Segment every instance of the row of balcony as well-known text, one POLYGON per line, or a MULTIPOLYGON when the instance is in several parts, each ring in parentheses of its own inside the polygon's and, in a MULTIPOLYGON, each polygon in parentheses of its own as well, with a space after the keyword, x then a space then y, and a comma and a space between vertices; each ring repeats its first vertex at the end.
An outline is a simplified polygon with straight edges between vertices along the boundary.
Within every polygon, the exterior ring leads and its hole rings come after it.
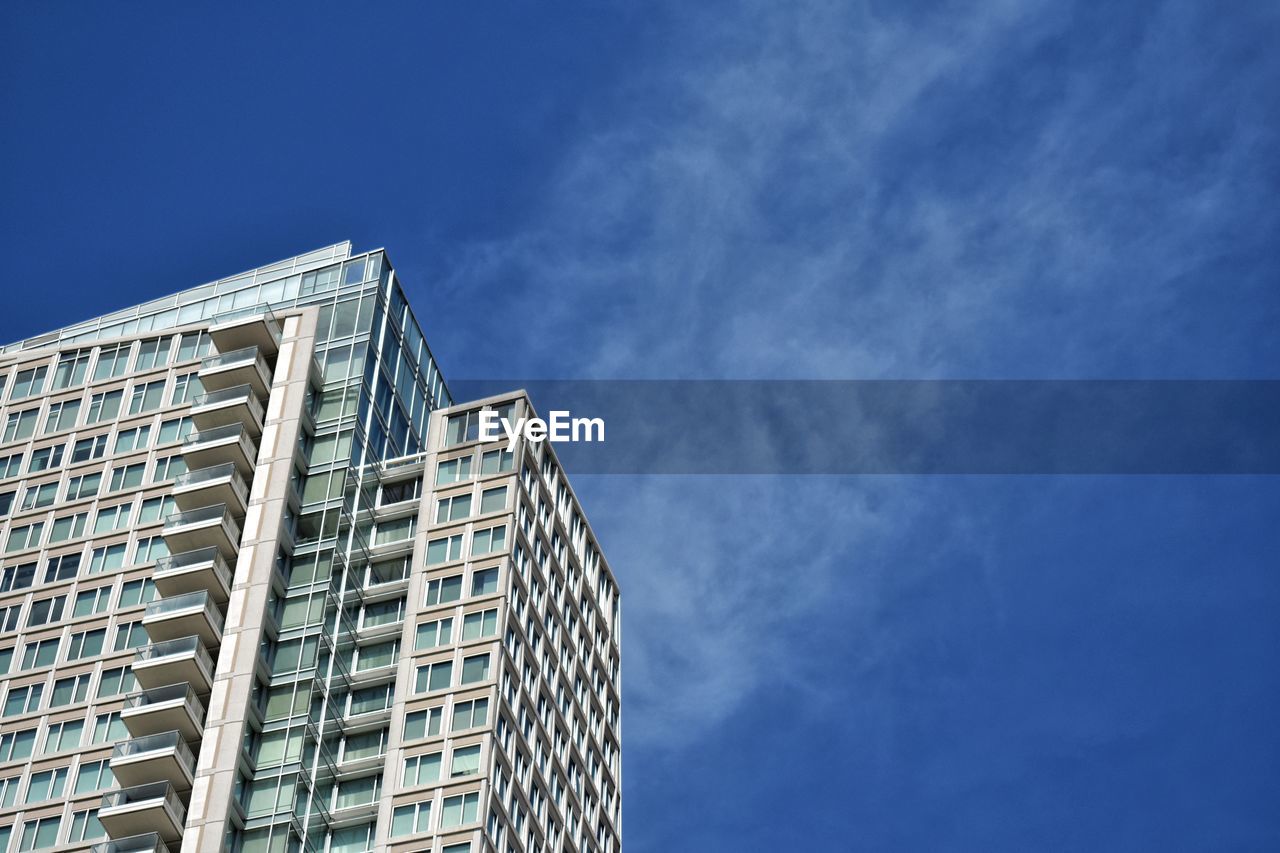
POLYGON ((142 622, 151 642, 135 650, 133 671, 140 690, 127 698, 120 717, 132 737, 116 745, 109 762, 121 789, 103 795, 98 816, 112 840, 94 846, 93 853, 161 853, 181 841, 207 707, 241 535, 272 376, 271 358, 278 350, 281 330, 271 315, 212 327, 210 333, 219 352, 203 360, 199 375, 206 392, 193 401, 191 416, 197 431, 186 438, 181 449, 189 471, 176 479, 172 493, 178 512, 165 518, 162 533, 172 555, 158 561, 153 575, 158 597, 146 606, 142 622))

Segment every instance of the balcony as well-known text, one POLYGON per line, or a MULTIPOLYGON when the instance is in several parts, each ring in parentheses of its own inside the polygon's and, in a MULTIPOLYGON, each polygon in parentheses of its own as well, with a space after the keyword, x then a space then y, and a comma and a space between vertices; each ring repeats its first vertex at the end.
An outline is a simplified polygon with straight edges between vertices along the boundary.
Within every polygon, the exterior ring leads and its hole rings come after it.
POLYGON ((204 430, 239 423, 254 436, 261 434, 264 416, 263 406, 250 385, 244 385, 201 394, 193 400, 190 416, 197 429, 204 430))
POLYGON ((201 430, 186 437, 182 446, 182 453, 189 469, 198 469, 230 463, 245 477, 251 476, 256 459, 258 450, 253 437, 243 425, 232 423, 224 426, 201 430))
POLYGON ((94 845, 90 849, 90 853, 167 853, 168 848, 157 833, 150 832, 144 834, 113 840, 104 841, 94 845))
POLYGON ((282 335, 280 323, 271 311, 254 306, 245 313, 232 312, 224 316, 215 317, 215 323, 209 328, 208 332, 214 344, 220 352, 228 352, 243 348, 255 347, 268 356, 273 356, 278 350, 282 335))
POLYGON ((180 639, 153 643, 136 649, 132 669, 138 683, 143 689, 151 689, 178 683, 190 683, 198 694, 207 694, 210 690, 214 668, 213 659, 197 637, 192 636, 180 639))
POLYGON ((168 597, 206 589, 220 605, 228 600, 233 574, 217 547, 210 546, 202 549, 174 554, 160 559, 156 563, 153 578, 157 591, 161 596, 168 597))
POLYGON ((175 842, 181 839, 186 810, 173 787, 167 782, 156 782, 104 793, 97 817, 109 834, 122 837, 137 837, 152 830, 165 842, 175 842))
POLYGON ((193 636, 198 637, 205 647, 213 647, 220 643, 222 636, 223 615, 205 589, 175 596, 158 598, 146 605, 142 621, 143 627, 152 641, 159 642, 193 636))
POLYGON ((193 741, 201 737, 206 709, 191 684, 179 683, 145 690, 129 696, 121 712, 121 719, 132 736, 138 737, 172 731, 178 731, 186 741, 193 741))
POLYGON ((260 399, 265 399, 269 394, 272 372, 258 347, 251 346, 208 356, 202 360, 198 375, 204 388, 213 391, 244 385, 248 385, 260 399))
POLYGON ((185 511, 212 504, 226 503, 238 517, 244 514, 248 497, 248 486, 233 462, 226 462, 221 464, 189 471, 177 477, 171 493, 178 508, 185 511))
POLYGON ((139 737, 118 743, 113 750, 110 760, 110 767, 117 781, 126 787, 143 785, 154 782, 167 782, 180 792, 190 790, 194 776, 195 759, 190 749, 177 731, 139 737))
POLYGON ((225 504, 217 504, 171 515, 166 518, 161 532, 171 552, 184 552, 216 547, 225 559, 233 559, 238 552, 241 530, 239 525, 225 504))

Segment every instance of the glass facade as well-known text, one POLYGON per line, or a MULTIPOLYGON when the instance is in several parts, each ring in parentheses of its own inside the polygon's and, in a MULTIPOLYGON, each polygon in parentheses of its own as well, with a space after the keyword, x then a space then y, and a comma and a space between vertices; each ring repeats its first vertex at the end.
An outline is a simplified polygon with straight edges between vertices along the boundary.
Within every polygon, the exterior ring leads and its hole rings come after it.
MULTIPOLYGON (((384 251, 356 255, 343 243, 18 343, 0 350, 0 677, 0 852, 41 849, 299 851, 619 850, 618 609, 615 584, 549 448, 480 448, 467 426, 479 411, 457 411, 384 251), (526 705, 537 705, 548 730, 536 735, 526 705), (235 761, 214 749, 234 732, 235 761)), ((516 395, 492 405, 505 415, 528 401, 516 395)))

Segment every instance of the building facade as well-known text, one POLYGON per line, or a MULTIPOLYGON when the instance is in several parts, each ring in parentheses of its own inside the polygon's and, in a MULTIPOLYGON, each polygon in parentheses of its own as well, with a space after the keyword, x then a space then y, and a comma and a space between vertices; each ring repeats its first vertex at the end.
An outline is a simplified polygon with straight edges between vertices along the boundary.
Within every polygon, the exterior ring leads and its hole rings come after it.
POLYGON ((57 849, 106 853, 237 851, 428 851, 434 853, 621 850, 620 627, 618 586, 549 443, 478 441, 479 412, 489 408, 512 419, 533 414, 522 391, 464 404, 452 400, 384 251, 355 254, 343 243, 8 346, 0 356, 0 853, 57 849))

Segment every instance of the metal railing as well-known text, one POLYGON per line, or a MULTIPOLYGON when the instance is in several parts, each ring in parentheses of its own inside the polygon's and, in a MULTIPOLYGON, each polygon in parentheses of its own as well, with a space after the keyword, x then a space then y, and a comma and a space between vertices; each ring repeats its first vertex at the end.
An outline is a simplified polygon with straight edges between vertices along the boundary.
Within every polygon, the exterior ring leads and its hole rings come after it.
POLYGON ((171 808, 178 822, 181 823, 185 815, 185 808, 171 784, 165 780, 131 787, 105 793, 100 804, 100 809, 117 808, 158 800, 163 802, 171 808))
POLYGON ((153 643, 135 649, 135 663, 161 660, 165 658, 193 653, 198 661, 202 663, 207 671, 212 672, 213 668, 212 659, 201 643, 198 636, 187 637, 153 643))
POLYGON ((182 700, 199 706, 198 697, 193 687, 185 682, 173 684, 144 690, 130 695, 125 699, 124 709, 143 708, 176 700, 182 700))
POLYGON ((193 754, 179 732, 171 731, 131 739, 119 743, 113 748, 111 759, 130 758, 139 756, 147 753, 173 749, 181 762, 190 768, 194 762, 193 754))
POLYGON ((115 840, 110 840, 99 843, 90 848, 90 853, 164 853, 167 849, 157 833, 148 833, 115 840))
POLYGON ((236 423, 203 430, 190 434, 184 440, 182 446, 185 449, 201 443, 216 441, 232 438, 238 438, 246 433, 243 424, 236 423))
POLYGON ((237 364, 252 363, 257 360, 260 354, 256 344, 224 353, 218 353, 207 356, 200 363, 200 370, 210 369, 237 364))
POLYGON ((226 504, 219 503, 183 512, 175 513, 165 517, 164 524, 164 530, 203 522, 228 519, 229 515, 226 504))
POLYGON ((159 575, 178 572, 191 567, 212 563, 214 570, 229 582, 232 572, 216 546, 208 547, 182 552, 161 558, 155 564, 154 575, 159 575))
POLYGON ((261 404, 251 386, 248 383, 214 391, 209 391, 194 398, 192 402, 192 408, 194 409, 226 403, 245 403, 261 417, 263 412, 261 404))
POLYGON ((144 620, 184 610, 212 610, 214 615, 218 615, 207 590, 203 589, 171 596, 156 598, 147 604, 144 613, 144 620))
POLYGON ((244 479, 238 472, 234 463, 226 462, 189 471, 177 477, 174 483, 173 489, 199 485, 211 481, 229 478, 236 489, 243 493, 247 488, 244 479))

